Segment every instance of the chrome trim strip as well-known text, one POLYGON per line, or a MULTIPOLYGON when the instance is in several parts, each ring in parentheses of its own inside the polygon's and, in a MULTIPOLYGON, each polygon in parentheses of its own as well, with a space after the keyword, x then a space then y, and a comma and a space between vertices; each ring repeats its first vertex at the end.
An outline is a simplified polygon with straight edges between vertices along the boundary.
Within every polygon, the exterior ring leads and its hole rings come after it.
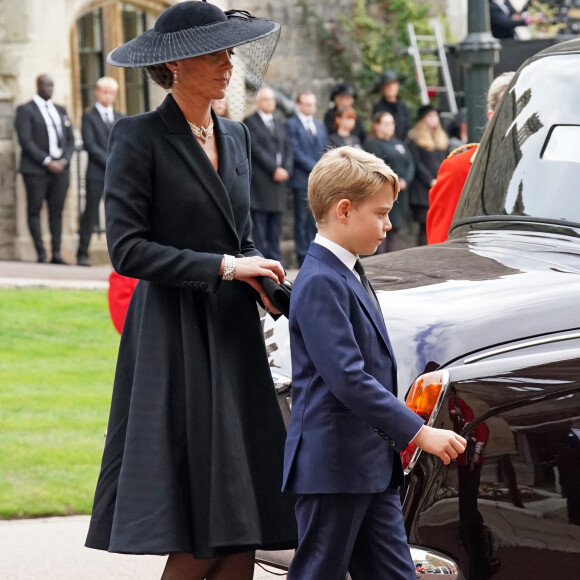
POLYGON ((464 364, 468 364, 490 357, 500 354, 533 346, 544 344, 551 343, 580 338, 580 333, 574 333, 572 334, 564 335, 557 337, 553 337, 541 339, 538 339, 516 345, 512 345, 508 346, 484 353, 479 354, 469 357, 464 360, 464 364))

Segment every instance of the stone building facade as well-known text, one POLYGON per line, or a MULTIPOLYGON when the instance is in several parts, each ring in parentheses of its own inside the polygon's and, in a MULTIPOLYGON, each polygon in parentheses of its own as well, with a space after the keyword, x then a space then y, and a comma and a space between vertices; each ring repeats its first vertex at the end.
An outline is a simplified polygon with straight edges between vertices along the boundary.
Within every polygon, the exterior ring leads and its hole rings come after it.
MULTIPOLYGON (((25 195, 22 181, 16 170, 19 152, 13 129, 14 112, 17 106, 28 101, 36 91, 35 81, 39 74, 49 73, 55 81, 54 101, 65 106, 72 120, 76 135, 80 138, 80 121, 84 109, 92 104, 92 94, 96 80, 105 74, 117 78, 121 88, 117 108, 132 114, 155 107, 163 99, 163 92, 144 79, 140 72, 110 67, 105 60, 106 54, 113 48, 151 26, 159 12, 178 0, 21 0, 0 0, 0 260, 34 260, 35 254, 27 229, 25 195)), ((315 4, 299 0, 212 0, 223 9, 236 8, 248 10, 256 15, 276 20, 282 23, 282 35, 266 79, 272 86, 284 90, 291 100, 299 90, 309 88, 318 95, 322 113, 326 107, 329 89, 336 80, 336 71, 331 71, 323 55, 317 37, 316 25, 304 8, 311 4, 326 21, 348 11, 354 0, 325 0, 315 4)), ((62 253, 66 260, 74 261, 78 239, 78 218, 82 197, 84 153, 79 153, 71 165, 71 185, 64 212, 62 253)), ((97 236, 91 245, 91 253, 106 257, 104 236, 97 236)), ((456 5, 464 0, 436 0, 456 5)))

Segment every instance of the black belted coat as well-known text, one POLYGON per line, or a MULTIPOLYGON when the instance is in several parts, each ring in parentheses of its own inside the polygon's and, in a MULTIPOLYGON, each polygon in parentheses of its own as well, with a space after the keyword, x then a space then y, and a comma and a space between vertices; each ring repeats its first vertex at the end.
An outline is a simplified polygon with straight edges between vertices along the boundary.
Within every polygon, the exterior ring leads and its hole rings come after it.
POLYGON ((244 256, 260 255, 249 238, 250 135, 242 124, 213 116, 220 168, 216 173, 171 95, 156 111, 119 120, 111 133, 105 183, 107 241, 113 265, 119 273, 139 279, 126 319, 121 340, 105 449, 86 546, 117 552, 149 554, 187 552, 199 557, 213 557, 251 547, 280 548, 295 546, 296 535, 292 498, 280 494, 285 431, 270 375, 256 303, 256 293, 248 284, 238 281, 222 282, 218 274, 223 253, 244 256))

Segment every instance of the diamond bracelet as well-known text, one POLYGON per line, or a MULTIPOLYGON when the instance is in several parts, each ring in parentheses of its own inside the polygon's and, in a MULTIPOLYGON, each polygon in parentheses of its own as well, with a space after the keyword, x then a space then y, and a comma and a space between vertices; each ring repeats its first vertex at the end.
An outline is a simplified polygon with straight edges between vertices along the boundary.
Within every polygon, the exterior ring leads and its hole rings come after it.
POLYGON ((235 272, 236 268, 236 259, 233 255, 224 254, 224 268, 222 276, 222 280, 226 281, 230 281, 234 279, 235 272))

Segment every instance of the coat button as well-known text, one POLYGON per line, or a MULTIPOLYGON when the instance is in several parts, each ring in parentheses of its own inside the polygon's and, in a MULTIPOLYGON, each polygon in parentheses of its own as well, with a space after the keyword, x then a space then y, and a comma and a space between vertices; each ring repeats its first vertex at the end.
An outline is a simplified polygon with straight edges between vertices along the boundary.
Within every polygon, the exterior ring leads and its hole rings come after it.
POLYGON ((201 282, 200 284, 200 288, 204 290, 207 289, 208 285, 206 282, 201 282))
POLYGON ((200 287, 200 283, 197 281, 196 280, 193 284, 194 288, 198 289, 200 287))

